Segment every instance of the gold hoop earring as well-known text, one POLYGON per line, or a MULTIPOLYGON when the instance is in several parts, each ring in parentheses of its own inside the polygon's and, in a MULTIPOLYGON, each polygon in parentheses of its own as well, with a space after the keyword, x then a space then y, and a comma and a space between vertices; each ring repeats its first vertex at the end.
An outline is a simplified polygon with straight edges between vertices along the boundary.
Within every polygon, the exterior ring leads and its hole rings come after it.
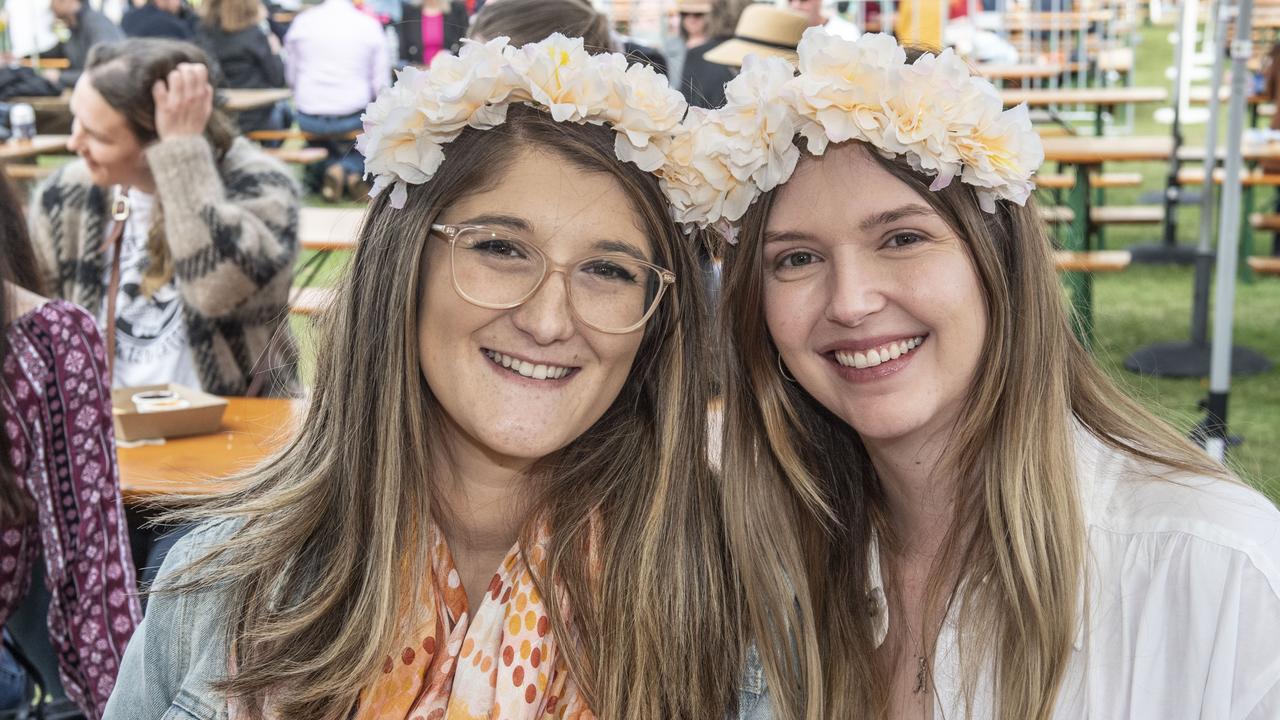
POLYGON ((780 354, 779 352, 775 355, 780 373, 784 379, 794 384, 796 380, 792 375, 788 374, 786 367, 783 364, 780 354))

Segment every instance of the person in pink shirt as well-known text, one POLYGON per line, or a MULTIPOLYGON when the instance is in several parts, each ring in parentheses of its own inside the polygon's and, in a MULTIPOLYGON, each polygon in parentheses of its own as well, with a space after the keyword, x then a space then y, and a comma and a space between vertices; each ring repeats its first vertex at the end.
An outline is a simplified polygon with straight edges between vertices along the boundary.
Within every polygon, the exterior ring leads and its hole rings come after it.
POLYGON ((326 137, 314 143, 327 148, 330 154, 323 166, 323 181, 318 183, 325 198, 331 201, 340 199, 344 190, 357 198, 368 193, 362 182, 363 160, 347 136, 361 129, 360 114, 390 80, 390 55, 383 30, 379 22, 356 9, 350 0, 326 0, 321 4, 298 15, 285 37, 286 79, 293 92, 298 125, 305 132, 326 137))

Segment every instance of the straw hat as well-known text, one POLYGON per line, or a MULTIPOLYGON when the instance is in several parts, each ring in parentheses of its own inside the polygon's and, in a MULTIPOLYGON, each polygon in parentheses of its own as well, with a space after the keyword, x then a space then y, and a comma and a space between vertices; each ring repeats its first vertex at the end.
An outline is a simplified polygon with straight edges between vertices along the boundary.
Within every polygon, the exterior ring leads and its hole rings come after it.
POLYGON ((701 14, 709 14, 712 10, 712 2, 709 0, 677 0, 676 5, 678 13, 701 14))
POLYGON ((798 12, 766 4, 754 3, 744 8, 737 24, 733 38, 722 43, 707 53, 704 58, 713 63, 740 67, 745 57, 750 54, 781 56, 794 62, 797 56, 795 50, 808 24, 807 16, 798 12))

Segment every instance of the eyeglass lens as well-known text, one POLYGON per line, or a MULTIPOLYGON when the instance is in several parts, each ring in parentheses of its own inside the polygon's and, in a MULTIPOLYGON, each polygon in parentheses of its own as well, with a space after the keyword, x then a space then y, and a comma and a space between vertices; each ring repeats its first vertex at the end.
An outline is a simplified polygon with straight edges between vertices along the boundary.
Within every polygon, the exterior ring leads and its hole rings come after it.
MULTIPOLYGON (((453 242, 452 259, 454 278, 458 288, 467 298, 484 305, 507 306, 518 304, 534 292, 546 273, 547 259, 537 247, 526 241, 486 230, 464 228, 453 242)), ((656 301, 662 282, 657 270, 622 254, 586 258, 565 271, 570 301, 576 314, 589 325, 605 331, 619 331, 629 329, 644 319, 656 301)))

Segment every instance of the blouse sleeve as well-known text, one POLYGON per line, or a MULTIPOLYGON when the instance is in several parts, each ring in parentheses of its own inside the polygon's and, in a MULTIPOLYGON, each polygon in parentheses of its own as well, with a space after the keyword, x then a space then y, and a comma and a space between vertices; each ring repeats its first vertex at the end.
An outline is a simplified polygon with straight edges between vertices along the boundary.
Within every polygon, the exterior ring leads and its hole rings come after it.
POLYGON ((47 423, 43 449, 48 467, 47 472, 29 474, 27 478, 43 479, 55 486, 31 493, 37 498, 47 584, 51 597, 48 614, 49 638, 58 655, 61 678, 68 695, 92 718, 100 717, 110 695, 124 649, 141 617, 136 595, 136 582, 119 488, 104 349, 94 322, 85 312, 56 305, 56 320, 48 325, 54 373, 42 389, 47 403, 47 423))

